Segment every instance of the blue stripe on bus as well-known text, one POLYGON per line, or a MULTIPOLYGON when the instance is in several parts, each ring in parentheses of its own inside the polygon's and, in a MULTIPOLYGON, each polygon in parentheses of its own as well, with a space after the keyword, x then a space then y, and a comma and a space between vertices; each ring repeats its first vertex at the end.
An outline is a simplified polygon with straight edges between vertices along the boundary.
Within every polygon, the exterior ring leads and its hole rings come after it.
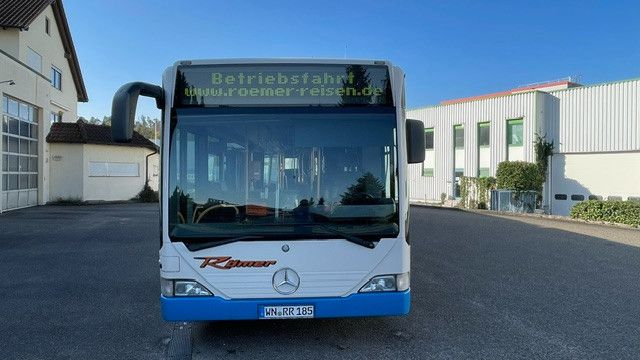
POLYGON ((315 318, 357 317, 393 316, 406 315, 410 309, 410 290, 401 292, 361 293, 353 294, 347 297, 307 298, 283 299, 256 299, 226 300, 217 296, 207 297, 167 297, 161 296, 161 309, 163 318, 168 321, 230 320, 248 320, 259 319, 259 313, 264 306, 301 305, 315 305, 315 318))

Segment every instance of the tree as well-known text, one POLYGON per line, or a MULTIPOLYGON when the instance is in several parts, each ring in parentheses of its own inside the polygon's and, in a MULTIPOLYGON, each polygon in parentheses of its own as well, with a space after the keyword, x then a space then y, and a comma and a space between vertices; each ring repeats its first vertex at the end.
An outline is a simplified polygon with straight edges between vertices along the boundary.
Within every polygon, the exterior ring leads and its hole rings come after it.
POLYGON ((346 205, 360 205, 367 204, 374 200, 376 201, 384 196, 384 186, 381 181, 374 176, 371 172, 367 172, 357 179, 355 184, 351 185, 343 195, 341 195, 341 204, 346 205))
POLYGON ((541 136, 536 133, 536 138, 534 144, 535 153, 537 166, 542 177, 544 182, 547 178, 549 158, 553 155, 554 147, 553 141, 549 142, 546 140, 546 136, 541 136))
MULTIPOLYGON (((156 118, 152 119, 150 116, 141 115, 135 122, 134 126, 134 130, 139 133, 146 138, 152 140, 159 139, 161 136, 161 132, 162 128, 160 120, 156 118)), ((85 123, 98 125, 111 126, 111 116, 103 116, 101 121, 99 118, 93 116, 88 120, 82 116, 77 119, 85 123)))
POLYGON ((344 106, 354 104, 366 105, 371 103, 372 94, 363 95, 363 90, 370 87, 371 83, 370 77, 365 66, 361 65, 348 65, 346 68, 346 79, 342 81, 343 83, 343 94, 341 98, 340 104, 344 106), (353 93, 355 90, 356 94, 353 93))
POLYGON ((141 115, 134 125, 134 130, 139 133, 143 136, 148 139, 152 139, 160 138, 161 126, 161 122, 157 119, 152 119, 147 116, 141 115))

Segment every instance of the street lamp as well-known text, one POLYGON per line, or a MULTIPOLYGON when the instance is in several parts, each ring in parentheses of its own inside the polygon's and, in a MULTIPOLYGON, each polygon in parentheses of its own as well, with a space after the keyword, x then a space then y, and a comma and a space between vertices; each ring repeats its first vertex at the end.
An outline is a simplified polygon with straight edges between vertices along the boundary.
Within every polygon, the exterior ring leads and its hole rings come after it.
POLYGON ((4 83, 8 83, 8 85, 13 86, 11 85, 15 85, 15 84, 14 80, 6 80, 4 81, 0 81, 0 84, 4 83))

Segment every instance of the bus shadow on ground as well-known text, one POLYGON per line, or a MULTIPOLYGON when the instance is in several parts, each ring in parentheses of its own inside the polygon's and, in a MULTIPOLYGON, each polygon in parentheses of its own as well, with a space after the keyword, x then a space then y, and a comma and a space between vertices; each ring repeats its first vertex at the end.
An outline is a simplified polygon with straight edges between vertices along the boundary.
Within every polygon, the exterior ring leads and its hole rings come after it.
POLYGON ((365 344, 370 343, 373 337, 387 339, 389 343, 406 340, 407 336, 401 329, 406 328, 406 322, 411 315, 403 317, 393 318, 388 317, 368 318, 279 320, 224 321, 218 322, 195 323, 192 330, 193 342, 201 345, 193 346, 196 350, 200 348, 214 349, 218 353, 236 354, 259 352, 264 355, 274 356, 282 350, 281 346, 286 346, 287 350, 303 358, 305 352, 309 355, 327 354, 328 351, 354 350, 354 344, 365 344))

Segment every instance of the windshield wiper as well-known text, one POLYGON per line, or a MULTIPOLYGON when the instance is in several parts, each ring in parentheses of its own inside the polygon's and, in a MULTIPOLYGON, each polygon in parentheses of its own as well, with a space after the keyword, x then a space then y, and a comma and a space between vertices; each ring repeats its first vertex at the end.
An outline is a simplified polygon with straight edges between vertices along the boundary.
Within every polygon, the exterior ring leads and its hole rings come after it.
POLYGON ((359 237, 346 232, 341 231, 330 227, 323 224, 314 223, 310 224, 293 224, 298 225, 311 226, 318 227, 339 236, 344 239, 355 244, 363 246, 371 249, 375 248, 376 244, 372 241, 365 239, 359 237))
MULTIPOLYGON (((226 238, 223 237, 218 239, 209 237, 196 238, 188 237, 174 236, 173 239, 178 240, 182 240, 190 251, 196 251, 204 249, 223 245, 240 241, 265 239, 267 237, 263 235, 245 235, 247 236, 242 236, 226 238), (201 239, 204 241, 193 241, 201 239)), ((371 249, 376 248, 376 243, 370 240, 364 239, 355 235, 335 229, 323 224, 317 223, 289 223, 290 226, 304 226, 315 227, 338 236, 343 239, 358 245, 371 249)), ((273 225, 283 225, 281 224, 270 224, 273 225)))
MULTIPOLYGON (((190 251, 196 251, 204 249, 223 245, 235 242, 247 240, 252 240, 263 239, 265 236, 257 235, 249 235, 245 236, 236 237, 228 238, 222 238, 218 240, 214 240, 201 242, 196 242, 184 243, 190 251)), ((181 240, 193 240, 192 238, 184 237, 173 237, 181 240)))

